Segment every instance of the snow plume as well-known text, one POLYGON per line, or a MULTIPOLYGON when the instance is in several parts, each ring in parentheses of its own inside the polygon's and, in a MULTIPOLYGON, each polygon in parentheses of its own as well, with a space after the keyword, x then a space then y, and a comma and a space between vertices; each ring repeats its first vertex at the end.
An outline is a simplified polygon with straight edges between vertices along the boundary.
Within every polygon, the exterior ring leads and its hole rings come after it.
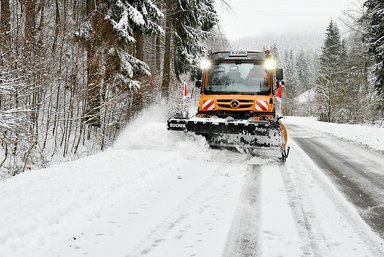
POLYGON ((168 131, 166 126, 167 109, 165 105, 158 104, 150 107, 141 112, 136 119, 129 123, 122 133, 118 137, 113 147, 116 150, 143 150, 180 151, 189 154, 193 154, 194 157, 201 157, 208 158, 210 150, 204 138, 200 136, 185 134, 184 132, 172 131, 168 131))
POLYGON ((221 162, 225 160, 226 162, 235 163, 264 164, 274 162, 273 160, 266 158, 252 157, 251 155, 223 149, 217 150, 209 147, 204 137, 196 135, 192 133, 188 133, 177 131, 168 131, 166 121, 169 116, 169 106, 162 104, 156 104, 144 110, 138 115, 136 119, 129 123, 117 138, 112 150, 123 150, 131 153, 139 151, 146 155, 150 154, 156 156, 158 152, 174 153, 178 158, 192 160, 199 160, 221 162))

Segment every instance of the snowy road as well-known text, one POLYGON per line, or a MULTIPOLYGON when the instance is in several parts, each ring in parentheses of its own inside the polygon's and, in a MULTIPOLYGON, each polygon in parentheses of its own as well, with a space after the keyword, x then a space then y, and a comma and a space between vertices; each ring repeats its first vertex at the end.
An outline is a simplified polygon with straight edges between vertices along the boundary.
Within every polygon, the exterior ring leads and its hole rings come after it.
POLYGON ((362 218, 375 230, 384 238, 384 158, 383 154, 367 149, 355 143, 347 142, 320 133, 316 134, 309 130, 292 125, 289 127, 291 136, 295 141, 311 158, 323 172, 329 176, 337 187, 350 202, 354 204, 362 218))
POLYGON ((349 256, 384 256, 383 239, 379 237, 384 235, 384 161, 383 154, 369 150, 355 143, 342 141, 323 132, 314 131, 289 121, 288 127, 290 138, 291 153, 285 166, 271 161, 231 152, 209 149, 202 140, 183 136, 177 136, 165 130, 164 124, 154 122, 138 128, 128 128, 128 132, 120 138, 114 149, 75 162, 58 165, 46 170, 25 174, 0 182, 0 257, 52 257, 56 256, 129 257, 137 256, 162 257, 206 256, 210 257, 289 256, 349 256))

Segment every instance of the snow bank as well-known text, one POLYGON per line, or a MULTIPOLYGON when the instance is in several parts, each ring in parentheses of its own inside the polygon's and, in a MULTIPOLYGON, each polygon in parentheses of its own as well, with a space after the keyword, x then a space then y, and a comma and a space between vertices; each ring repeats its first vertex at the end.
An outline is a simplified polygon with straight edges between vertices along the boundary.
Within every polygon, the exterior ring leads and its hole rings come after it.
POLYGON ((384 151, 384 128, 372 127, 374 126, 361 125, 339 124, 322 122, 318 121, 313 117, 287 117, 284 121, 285 124, 290 124, 312 128, 312 129, 328 133, 333 135, 339 138, 364 144, 372 148, 377 150, 384 151))

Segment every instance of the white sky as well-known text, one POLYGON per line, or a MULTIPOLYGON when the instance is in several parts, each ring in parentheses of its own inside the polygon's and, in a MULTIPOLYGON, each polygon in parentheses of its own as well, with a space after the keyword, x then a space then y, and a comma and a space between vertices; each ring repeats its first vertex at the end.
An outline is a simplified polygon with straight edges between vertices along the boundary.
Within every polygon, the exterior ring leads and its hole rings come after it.
POLYGON ((216 0, 219 16, 221 26, 228 38, 234 40, 238 39, 242 37, 253 36, 264 34, 280 34, 304 32, 324 32, 331 19, 335 20, 340 27, 342 25, 339 19, 342 17, 342 12, 353 8, 353 4, 357 0, 224 0, 231 5, 232 11, 225 10, 220 4, 221 0, 216 0))

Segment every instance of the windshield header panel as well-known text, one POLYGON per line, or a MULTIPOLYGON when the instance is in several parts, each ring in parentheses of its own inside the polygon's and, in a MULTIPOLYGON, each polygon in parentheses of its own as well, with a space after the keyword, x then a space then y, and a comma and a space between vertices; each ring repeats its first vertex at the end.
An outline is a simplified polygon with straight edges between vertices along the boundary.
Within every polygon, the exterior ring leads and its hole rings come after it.
POLYGON ((237 60, 246 60, 250 61, 261 62, 265 60, 265 53, 263 52, 239 51, 233 51, 229 52, 217 52, 212 54, 210 59, 214 62, 226 61, 237 60))

